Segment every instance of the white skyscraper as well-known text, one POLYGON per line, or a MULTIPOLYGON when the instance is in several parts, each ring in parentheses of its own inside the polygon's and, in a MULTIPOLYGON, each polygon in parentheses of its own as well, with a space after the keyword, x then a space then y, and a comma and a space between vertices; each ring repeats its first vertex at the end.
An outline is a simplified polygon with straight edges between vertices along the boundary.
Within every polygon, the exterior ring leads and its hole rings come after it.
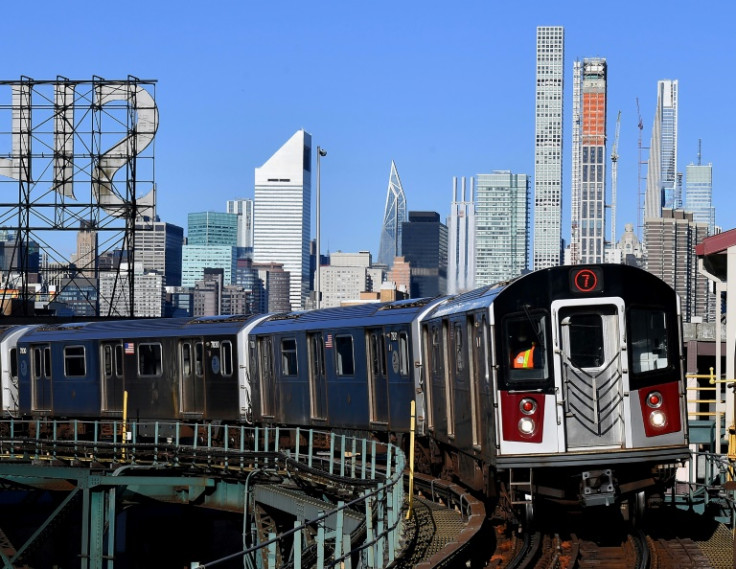
POLYGON ((473 178, 470 178, 470 187, 466 189, 466 180, 463 176, 461 182, 460 195, 458 200, 458 187, 457 178, 453 178, 453 198, 450 215, 448 217, 448 294, 455 294, 474 289, 475 263, 475 212, 473 178))
POLYGON ((254 230, 254 263, 282 263, 284 270, 290 273, 290 303, 293 310, 301 309, 308 294, 309 282, 309 257, 311 198, 311 135, 302 129, 296 132, 287 142, 260 167, 255 169, 254 230))
POLYGON ((253 248, 253 215, 254 201, 250 199, 227 200, 227 213, 234 213, 238 215, 237 243, 238 247, 253 248))
POLYGON ((645 202, 645 220, 662 217, 661 211, 663 207, 676 209, 682 206, 682 199, 679 193, 677 181, 678 100, 678 80, 659 80, 658 85, 657 105, 654 118, 647 171, 647 176, 645 202))
POLYGON ((562 168, 564 29, 560 26, 544 26, 537 28, 535 121, 534 225, 534 244, 533 261, 535 269, 560 265, 561 242, 562 168))

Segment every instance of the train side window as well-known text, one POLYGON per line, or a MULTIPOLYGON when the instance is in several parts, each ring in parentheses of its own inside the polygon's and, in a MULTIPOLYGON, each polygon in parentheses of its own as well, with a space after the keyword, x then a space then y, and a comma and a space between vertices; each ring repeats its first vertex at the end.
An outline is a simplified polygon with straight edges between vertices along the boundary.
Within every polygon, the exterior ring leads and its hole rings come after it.
POLYGON ((509 380, 514 381, 540 380, 548 378, 548 368, 547 347, 549 343, 547 336, 547 315, 537 311, 536 313, 525 313, 509 318, 505 322, 505 335, 509 366, 509 380))
POLYGON ((458 323, 453 324, 454 332, 454 344, 455 358, 456 372, 459 373, 463 371, 465 366, 463 339, 463 333, 462 326, 458 323))
POLYGON ((191 348, 191 344, 187 343, 183 343, 181 346, 182 368, 182 372, 184 376, 190 376, 192 372, 192 363, 191 348))
POLYGON ((18 378, 18 370, 17 351, 16 347, 10 350, 10 373, 11 377, 16 383, 18 378))
POLYGON ((409 342, 407 333, 401 332, 399 335, 399 364, 400 366, 399 371, 400 375, 405 376, 409 376, 409 342))
POLYGON ((43 348, 43 363, 44 365, 42 374, 46 377, 51 377, 51 372, 52 368, 51 363, 51 347, 47 346, 43 348))
POLYGON ((285 376, 297 376, 297 349, 296 340, 292 338, 281 339, 281 360, 282 374, 285 376))
POLYGON ((223 341, 221 347, 221 363, 222 361, 221 374, 224 376, 231 376, 233 373, 233 356, 232 343, 229 341, 223 341))
POLYGON ((194 365, 195 375, 200 377, 204 375, 204 346, 202 342, 196 342, 194 346, 194 365))
POLYGON ((116 344, 115 349, 115 372, 118 377, 123 377, 123 344, 116 344))
POLYGON ((140 376, 156 377, 162 375, 162 346, 158 343, 142 343, 138 345, 138 368, 140 376))
POLYGON ((103 348, 103 354, 104 376, 108 378, 112 377, 113 373, 113 366, 112 347, 109 345, 105 345, 103 348))
POLYGON ((665 312, 657 309, 639 308, 632 308, 629 312, 629 335, 631 347, 631 368, 634 374, 640 374, 663 369, 669 366, 667 335, 667 324, 665 312))
POLYGON ((83 346, 66 346, 64 349, 64 368, 66 377, 82 377, 86 374, 85 357, 85 351, 83 346))
POLYGON ((353 375, 355 373, 353 343, 353 337, 348 335, 335 336, 336 371, 339 376, 353 375))
POLYGON ((431 367, 432 371, 435 376, 439 373, 441 357, 440 354, 440 345, 439 328, 435 326, 432 329, 432 334, 431 341, 432 339, 431 352, 431 367))
POLYGON ((33 348, 33 375, 34 379, 42 377, 42 352, 40 348, 33 348))

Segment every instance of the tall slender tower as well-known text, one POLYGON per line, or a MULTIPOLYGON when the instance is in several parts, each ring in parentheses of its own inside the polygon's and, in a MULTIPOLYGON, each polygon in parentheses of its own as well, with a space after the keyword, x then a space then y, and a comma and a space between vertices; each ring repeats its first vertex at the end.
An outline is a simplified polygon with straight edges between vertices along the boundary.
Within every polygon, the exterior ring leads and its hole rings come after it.
POLYGON ((673 80, 658 80, 657 105, 654 120, 647 173, 647 180, 645 202, 645 219, 662 217, 661 208, 678 208, 682 206, 682 198, 679 192, 677 166, 678 110, 678 80, 673 80))
POLYGON ((311 135, 302 129, 296 132, 287 142, 260 167, 255 169, 254 220, 254 263, 281 263, 290 275, 289 301, 293 310, 301 309, 307 296, 309 284, 309 257, 311 198, 311 135))
POLYGON ((407 208, 406 197, 394 162, 392 159, 384 216, 381 233, 377 263, 391 267, 396 256, 401 256, 401 239, 402 223, 407 221, 407 208))
POLYGON ((602 263, 605 258, 605 211, 606 161, 607 65, 605 58, 585 58, 580 68, 576 67, 574 93, 579 94, 579 125, 574 124, 573 129, 578 128, 579 151, 575 150, 577 154, 579 181, 573 189, 575 194, 572 200, 577 209, 573 211, 572 218, 577 225, 577 242, 574 247, 575 259, 570 259, 575 263, 602 263))
POLYGON ((460 196, 458 200, 458 179, 453 177, 453 198, 448 222, 448 294, 455 294, 467 291, 474 288, 475 260, 475 215, 474 192, 474 178, 470 178, 469 188, 466 187, 466 180, 464 176, 461 180, 460 196))
POLYGON ((561 243, 562 174, 563 122, 564 30, 562 26, 537 27, 535 134, 534 210, 534 247, 533 260, 535 269, 560 265, 561 243))

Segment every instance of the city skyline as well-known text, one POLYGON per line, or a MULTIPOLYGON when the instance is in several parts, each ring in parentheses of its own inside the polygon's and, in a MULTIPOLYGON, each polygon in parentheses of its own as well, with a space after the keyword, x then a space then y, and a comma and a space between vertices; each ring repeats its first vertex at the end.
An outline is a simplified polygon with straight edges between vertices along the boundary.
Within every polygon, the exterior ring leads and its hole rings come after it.
MULTIPOLYGON (((244 6, 229 1, 203 13, 192 4, 174 13, 165 7, 134 2, 124 9, 80 3, 71 15, 51 2, 38 2, 29 49, 5 66, 4 78, 76 78, 137 76, 157 80, 159 127, 155 140, 158 213, 162 221, 185 227, 189 211, 225 210, 226 201, 254 197, 252 174, 292 132, 302 127, 313 135, 315 144, 330 150, 322 164, 322 252, 370 250, 376 256, 385 201, 386 172, 393 160, 401 174, 409 211, 436 210, 444 220, 450 213, 453 177, 474 176, 502 169, 534 175, 535 34, 538 26, 559 25, 565 29, 562 236, 569 244, 570 226, 572 67, 575 58, 604 57, 608 62, 608 153, 617 112, 621 110, 621 138, 619 143, 617 233, 621 236, 625 223, 637 223, 639 140, 649 146, 660 79, 679 80, 678 170, 698 161, 698 142, 702 140, 702 162, 713 164, 713 203, 718 227, 734 227, 727 189, 735 168, 732 164, 734 118, 711 96, 712 79, 718 76, 723 93, 732 91, 734 78, 717 72, 731 67, 735 41, 723 21, 676 2, 665 14, 631 2, 603 11, 594 30, 585 25, 581 2, 549 7, 541 3, 499 7, 473 1, 456 11, 431 3, 392 6, 389 22, 381 1, 367 9, 329 2, 316 10, 291 1, 268 6, 244 6), (126 24, 125 13, 146 14, 136 30, 126 24), (71 18, 63 33, 56 25, 61 14, 71 18), (361 28, 348 30, 343 23, 359 17, 361 28), (62 61, 50 55, 61 50, 70 55, 62 61), (346 212, 360 211, 346 226, 346 212)), ((20 44, 19 27, 5 24, 8 45, 20 44)), ((21 6, 11 5, 6 23, 28 17, 21 6)), ((8 141, 0 141, 0 153, 7 152, 8 141)))

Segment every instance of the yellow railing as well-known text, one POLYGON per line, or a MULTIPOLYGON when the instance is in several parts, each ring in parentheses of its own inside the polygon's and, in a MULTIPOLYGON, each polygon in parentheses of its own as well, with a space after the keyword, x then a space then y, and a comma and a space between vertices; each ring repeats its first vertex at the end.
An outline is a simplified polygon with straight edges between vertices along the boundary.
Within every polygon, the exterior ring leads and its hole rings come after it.
MULTIPOLYGON (((718 446, 720 439, 720 428, 721 422, 724 412, 718 410, 718 404, 726 404, 726 401, 717 398, 720 391, 719 384, 724 384, 728 386, 732 386, 736 384, 736 380, 732 379, 717 379, 713 367, 709 367, 710 374, 686 374, 685 378, 692 379, 707 379, 709 384, 714 387, 697 386, 693 387, 686 387, 687 391, 693 391, 698 393, 698 395, 704 392, 713 392, 714 397, 706 399, 699 397, 695 399, 687 398, 688 410, 688 418, 700 417, 705 416, 714 418, 715 428, 715 441, 718 446), (690 404, 707 404, 713 406, 714 411, 690 411, 690 404)), ((728 456, 729 460, 736 460, 736 425, 732 422, 728 429, 728 456)), ((712 450, 717 453, 721 451, 718 447, 712 450)))

